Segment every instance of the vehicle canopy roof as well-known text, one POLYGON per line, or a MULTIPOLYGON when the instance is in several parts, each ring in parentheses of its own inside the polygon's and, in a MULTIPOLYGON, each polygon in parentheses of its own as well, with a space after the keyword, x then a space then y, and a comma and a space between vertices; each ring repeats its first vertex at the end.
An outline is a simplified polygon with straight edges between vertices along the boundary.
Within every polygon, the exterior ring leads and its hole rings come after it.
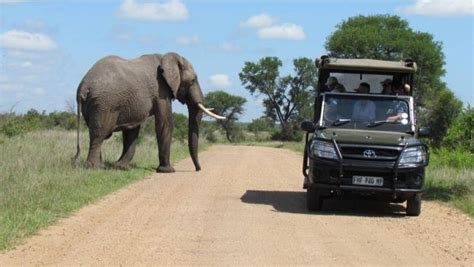
POLYGON ((416 63, 409 59, 406 60, 396 61, 376 60, 372 59, 350 59, 334 58, 326 56, 322 56, 321 58, 316 59, 316 65, 319 69, 324 70, 354 71, 383 72, 410 73, 415 73, 417 69, 416 63))

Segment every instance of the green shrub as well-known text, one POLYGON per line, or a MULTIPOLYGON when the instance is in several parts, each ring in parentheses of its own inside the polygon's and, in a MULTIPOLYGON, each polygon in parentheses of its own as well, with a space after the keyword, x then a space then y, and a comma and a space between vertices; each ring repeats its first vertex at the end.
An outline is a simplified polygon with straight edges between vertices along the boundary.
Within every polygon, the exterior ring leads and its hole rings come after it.
POLYGON ((188 135, 188 117, 182 114, 178 113, 173 113, 173 128, 174 126, 173 135, 174 139, 179 141, 184 143, 187 139, 188 135))
POLYGON ((446 135, 443 140, 442 144, 447 147, 460 149, 467 150, 474 152, 474 139, 473 141, 474 133, 474 108, 469 106, 461 112, 448 130, 446 135))
POLYGON ((430 154, 430 166, 436 166, 438 167, 443 166, 455 168, 461 168, 474 169, 474 154, 468 151, 460 149, 453 150, 448 148, 440 148, 438 149, 433 149, 430 154))
POLYGON ((16 117, 14 117, 7 119, 6 123, 3 123, 0 129, 0 132, 8 137, 20 136, 24 134, 29 131, 29 129, 25 123, 20 119, 16 117))

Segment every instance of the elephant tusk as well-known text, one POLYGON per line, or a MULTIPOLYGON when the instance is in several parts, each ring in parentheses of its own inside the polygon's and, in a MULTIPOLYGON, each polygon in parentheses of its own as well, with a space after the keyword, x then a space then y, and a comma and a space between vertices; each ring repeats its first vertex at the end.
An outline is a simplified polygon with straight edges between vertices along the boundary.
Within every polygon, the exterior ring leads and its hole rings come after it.
POLYGON ((202 104, 198 103, 198 106, 203 112, 212 117, 219 120, 225 120, 226 118, 227 117, 220 116, 215 114, 208 109, 203 106, 202 104))

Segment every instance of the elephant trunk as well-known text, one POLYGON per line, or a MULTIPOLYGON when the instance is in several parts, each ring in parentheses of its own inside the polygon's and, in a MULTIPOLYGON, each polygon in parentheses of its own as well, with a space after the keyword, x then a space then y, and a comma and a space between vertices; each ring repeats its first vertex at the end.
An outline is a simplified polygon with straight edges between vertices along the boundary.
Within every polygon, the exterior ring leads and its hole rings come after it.
POLYGON ((188 142, 189 152, 195 167, 196 171, 200 171, 201 169, 198 157, 198 153, 199 131, 199 126, 202 116, 202 111, 197 107, 193 105, 188 104, 189 121, 188 124, 188 142))

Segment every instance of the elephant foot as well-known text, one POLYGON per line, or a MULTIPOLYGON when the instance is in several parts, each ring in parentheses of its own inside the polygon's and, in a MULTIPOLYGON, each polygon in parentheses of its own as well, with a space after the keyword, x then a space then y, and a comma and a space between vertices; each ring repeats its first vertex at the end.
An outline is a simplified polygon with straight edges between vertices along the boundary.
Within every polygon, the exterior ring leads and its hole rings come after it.
POLYGON ((175 169, 171 166, 162 166, 160 165, 156 170, 157 173, 171 173, 175 172, 175 169))
POLYGON ((129 163, 126 163, 118 161, 118 162, 115 163, 115 168, 122 170, 129 170, 131 168, 129 163))
POLYGON ((104 165, 100 162, 98 163, 87 161, 86 168, 91 169, 100 169, 104 168, 104 165))

